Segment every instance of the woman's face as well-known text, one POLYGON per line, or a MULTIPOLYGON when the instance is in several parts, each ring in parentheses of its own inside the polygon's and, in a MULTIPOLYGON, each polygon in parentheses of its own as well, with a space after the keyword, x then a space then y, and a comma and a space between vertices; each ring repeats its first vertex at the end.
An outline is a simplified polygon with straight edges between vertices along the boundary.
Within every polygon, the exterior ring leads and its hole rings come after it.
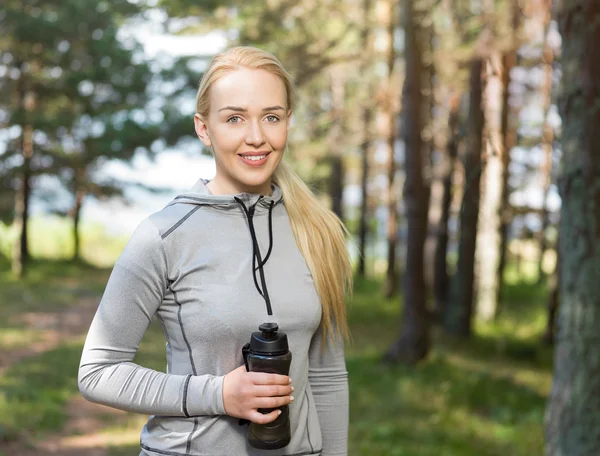
POLYGON ((228 73, 213 83, 209 91, 210 103, 210 111, 207 119, 201 118, 197 113, 194 119, 197 134, 206 146, 213 148, 216 162, 216 176, 209 184, 210 191, 217 194, 234 194, 243 192, 258 193, 267 195, 271 193, 271 177, 281 160, 286 144, 291 115, 287 107, 285 86, 280 78, 264 70, 240 69, 228 73))

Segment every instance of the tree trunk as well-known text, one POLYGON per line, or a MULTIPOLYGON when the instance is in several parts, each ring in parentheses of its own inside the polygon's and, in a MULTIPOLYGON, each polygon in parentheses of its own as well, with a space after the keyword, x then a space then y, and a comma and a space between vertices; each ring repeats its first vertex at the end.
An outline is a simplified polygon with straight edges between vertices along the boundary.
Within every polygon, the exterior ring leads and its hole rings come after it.
POLYGON ((549 212, 547 208, 547 199, 551 183, 552 157, 554 134, 552 127, 548 121, 548 115, 552 100, 552 69, 554 57, 553 51, 548 39, 551 16, 551 11, 550 4, 548 4, 544 23, 545 33, 544 50, 543 54, 544 70, 544 85, 543 89, 544 103, 544 118, 542 148, 544 155, 544 164, 542 170, 542 177, 544 185, 544 192, 542 208, 542 227, 539 234, 540 252, 538 271, 538 284, 545 282, 546 274, 543 267, 545 253, 547 249, 547 241, 546 234, 550 221, 549 212))
POLYGON ((370 146, 369 134, 371 122, 371 109, 367 107, 363 111, 363 117, 364 139, 361 146, 362 164, 361 186, 362 202, 361 200, 359 227, 359 256, 358 275, 365 278, 366 272, 366 249, 368 233, 368 220, 369 216, 368 209, 368 187, 369 165, 369 144, 370 146))
MULTIPOLYGON (((503 297, 504 273, 506 264, 508 247, 508 233, 512 217, 512 213, 509 202, 509 187, 508 182, 510 161, 512 148, 516 146, 517 141, 516 134, 516 127, 509 122, 511 115, 511 109, 509 101, 510 94, 509 90, 511 79, 511 70, 516 66, 517 60, 517 45, 515 44, 510 51, 504 54, 503 59, 503 66, 504 70, 502 78, 503 82, 502 117, 502 128, 503 147, 504 153, 502 157, 502 165, 503 169, 502 178, 501 200, 500 255, 497 273, 499 286, 497 289, 496 308, 496 317, 501 313, 503 297)), ((515 36, 519 28, 519 24, 521 11, 519 7, 518 0, 513 0, 513 29, 515 36)))
MULTIPOLYGON (((359 255, 358 274, 361 278, 366 276, 366 260, 367 254, 366 250, 368 233, 368 221, 369 217, 368 194, 369 158, 371 122, 372 118, 371 87, 370 83, 367 83, 366 91, 367 95, 364 101, 365 104, 362 115, 363 121, 363 141, 361 145, 362 170, 361 179, 361 192, 362 198, 360 210, 359 227, 359 255)), ((370 63, 369 55, 372 49, 371 42, 371 24, 369 19, 371 12, 371 0, 363 0, 363 13, 364 21, 361 40, 367 55, 364 59, 363 72, 364 76, 366 73, 367 67, 370 63)))
POLYGON ((502 67, 502 59, 499 52, 493 52, 486 63, 485 115, 487 138, 485 149, 485 168, 482 174, 482 195, 481 199, 476 248, 477 276, 477 313, 485 322, 496 318, 498 290, 501 283, 497 275, 501 252, 501 227, 503 174, 506 171, 503 166, 503 157, 505 153, 503 148, 502 129, 502 108, 503 92, 502 75, 505 70, 502 67))
POLYGON ((388 90, 387 94, 388 102, 384 105, 387 126, 386 131, 388 158, 388 167, 387 171, 388 185, 388 199, 387 204, 388 208, 387 231, 388 250, 386 279, 384 289, 384 294, 387 298, 391 298, 395 294, 398 289, 398 277, 396 265, 397 234, 398 228, 397 192, 395 182, 395 178, 397 169, 394 146, 396 137, 395 130, 395 119, 394 104, 392 98, 393 91, 392 88, 393 81, 392 77, 395 58, 395 53, 393 43, 394 33, 396 21, 394 19, 394 1, 388 0, 387 9, 387 16, 386 20, 388 40, 387 58, 388 80, 388 90))
POLYGON ((452 198, 453 179, 458 151, 458 130, 460 99, 460 94, 456 92, 451 96, 450 103, 450 109, 448 121, 448 132, 449 136, 447 146, 447 154, 444 158, 443 185, 441 212, 440 220, 438 226, 434 265, 434 279, 435 315, 437 321, 443 319, 448 301, 449 281, 449 276, 447 266, 447 251, 449 239, 448 225, 449 223, 452 198))
POLYGON ((28 89, 26 81, 26 76, 23 65, 21 65, 21 75, 19 79, 18 88, 19 109, 23 114, 24 120, 21 125, 21 148, 22 160, 21 173, 19 183, 15 193, 14 216, 14 226, 18 234, 18 238, 13 247, 12 262, 12 272, 18 278, 23 277, 26 273, 26 269, 29 258, 28 226, 29 212, 29 205, 31 190, 31 161, 33 154, 33 128, 29 121, 29 113, 33 111, 35 102, 33 95, 28 89))
POLYGON ((483 63, 481 59, 476 59, 471 62, 470 81, 470 102, 468 128, 467 148, 465 156, 465 188, 461 205, 460 222, 460 235, 457 270, 453 278, 450 302, 445 317, 445 328, 449 333, 462 337, 469 337, 471 333, 474 287, 474 267, 476 240, 479 209, 482 142, 483 126, 484 121, 482 106, 483 80, 483 63))
POLYGON ((330 160, 331 170, 329 190, 332 210, 343 222, 343 209, 344 167, 342 155, 343 150, 344 132, 344 119, 345 81, 335 69, 332 69, 331 75, 332 115, 332 126, 329 136, 332 153, 330 160))
POLYGON ((80 216, 84 198, 86 193, 80 189, 76 189, 75 194, 75 200, 74 205, 72 210, 73 222, 73 233, 74 245, 73 260, 77 261, 81 260, 80 249, 80 216))
POLYGON ((548 299, 548 316, 546 330, 542 340, 548 345, 553 345, 555 338, 555 327, 556 315, 558 310, 559 300, 559 286, 560 280, 559 276, 560 268, 560 256, 559 254, 560 248, 558 244, 556 246, 556 262, 554 271, 549 280, 548 288, 549 292, 548 299))
POLYGON ((404 302, 402 324, 399 337, 386 353, 385 359, 394 362, 416 363, 428 354, 430 347, 429 322, 425 296, 424 270, 424 246, 426 234, 428 209, 426 203, 427 194, 423 174, 423 151, 421 134, 422 126, 422 95, 421 91, 422 77, 422 62, 418 38, 417 23, 412 5, 412 0, 404 0, 404 10, 402 15, 405 22, 405 45, 406 75, 403 91, 403 120, 405 125, 406 161, 406 177, 404 189, 404 196, 407 212, 407 257, 403 288, 404 302))
POLYGON ((343 208, 342 210, 344 171, 342 157, 336 154, 331 157, 330 162, 331 166, 330 185, 329 189, 332 205, 332 211, 343 221, 343 208))
POLYGON ((562 40, 562 90, 558 103, 562 124, 562 149, 560 185, 559 189, 562 200, 560 229, 560 303, 558 313, 556 345, 554 355, 553 384, 549 399, 546 418, 546 455, 551 456, 597 456, 600 446, 600 358, 596 350, 600 329, 600 207, 600 87, 600 3, 588 0, 561 0, 556 3, 556 13, 562 40))

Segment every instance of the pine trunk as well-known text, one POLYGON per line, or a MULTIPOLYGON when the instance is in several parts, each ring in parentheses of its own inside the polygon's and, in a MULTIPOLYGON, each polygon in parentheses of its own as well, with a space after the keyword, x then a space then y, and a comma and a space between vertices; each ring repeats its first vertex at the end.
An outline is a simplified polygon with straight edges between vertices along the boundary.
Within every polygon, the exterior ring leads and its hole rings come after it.
POLYGON ((559 189, 562 201, 560 229, 560 303, 558 312, 556 344, 554 358, 553 384, 549 399, 546 418, 546 455, 551 456, 596 456, 600 447, 600 358, 596 350, 600 329, 600 155, 600 73, 600 3, 594 0, 561 0, 556 3, 557 20, 562 38, 561 64, 562 72, 562 88, 558 103, 562 124, 562 151, 560 184, 559 189))
POLYGON ((329 192, 331 199, 332 211, 343 221, 343 208, 342 210, 344 171, 342 157, 339 155, 333 155, 330 160, 331 168, 329 192))
POLYGON ((543 339, 547 345, 553 345, 555 340, 556 316, 559 304, 559 285, 560 281, 559 277, 560 269, 560 263, 559 244, 556 247, 556 262, 554 271, 548 281, 548 314, 546 329, 543 339))
POLYGON ((73 218, 73 231, 74 247, 73 260, 78 262, 81 258, 80 251, 80 218, 83 202, 85 195, 82 190, 76 190, 75 197, 75 202, 72 210, 73 218))
POLYGON ((395 157, 394 145, 396 137, 395 130, 395 121, 394 104, 391 98, 393 93, 392 86, 393 81, 392 77, 395 58, 395 53, 393 45, 394 33, 396 21, 393 20, 394 2, 389 0, 387 6, 387 16, 386 20, 388 45, 387 52, 388 87, 388 101, 385 105, 386 129, 386 143, 388 155, 388 167, 387 171, 388 187, 388 196, 387 207, 388 211, 387 228, 387 232, 388 250, 386 279, 384 289, 384 294, 387 298, 391 298, 398 291, 398 277, 396 265, 397 234, 398 228, 397 192, 395 179, 397 168, 395 157))
POLYGON ((477 313, 485 322, 496 318, 498 290, 501 285, 497 273, 500 260, 501 240, 502 189, 504 177, 503 157, 505 153, 503 148, 502 131, 502 109, 503 91, 502 76, 503 72, 501 55, 495 51, 486 62, 485 118, 487 129, 487 139, 485 149, 485 166, 482 176, 482 190, 476 247, 477 275, 477 313))
MULTIPOLYGON (((503 84, 501 132, 502 136, 504 153, 502 157, 502 163, 503 171, 502 176, 500 226, 500 255, 497 272, 497 279, 499 286, 497 289, 496 306, 496 317, 501 313, 503 296, 504 274, 507 259, 508 241, 508 233, 512 217, 509 201, 509 187, 508 182, 510 161, 512 148, 516 146, 516 128, 508 121, 511 117, 511 107, 509 102, 511 77, 511 71, 516 66, 517 60, 517 46, 515 43, 511 50, 503 55, 503 65, 504 71, 502 77, 503 84)), ((515 36, 518 32, 521 10, 519 6, 518 0, 513 0, 513 21, 512 25, 515 36)))
POLYGON ((331 209, 343 222, 343 198, 344 176, 343 150, 344 130, 344 120, 343 116, 345 96, 345 84, 344 80, 336 70, 332 68, 331 75, 332 115, 332 127, 329 134, 330 146, 332 153, 330 160, 331 171, 329 185, 329 192, 331 200, 331 209))
POLYGON ((366 276, 366 251, 368 232, 368 187, 369 165, 369 134, 371 122, 371 109, 366 107, 363 111, 363 125, 365 136, 361 147, 362 165, 361 186, 362 202, 361 200, 359 227, 359 256, 358 275, 362 277, 366 276))
POLYGON ((448 121, 448 132, 449 136, 446 150, 448 154, 444 157, 443 188, 440 220, 438 226, 434 265, 434 281, 435 315, 437 320, 443 319, 448 301, 449 283, 449 277, 447 265, 447 253, 449 238, 449 227, 450 213, 452 198, 453 179, 455 171, 456 160, 458 152, 458 129, 460 98, 460 94, 456 93, 452 95, 450 102, 450 109, 448 121))
POLYGON ((547 208, 547 199, 551 183, 552 157, 554 134, 552 127, 548 121, 548 115, 552 99, 552 69, 554 57, 552 48, 548 40, 551 15, 550 5, 548 5, 545 21, 545 39, 543 56, 544 66, 544 84, 543 88, 544 104, 544 120, 542 146, 544 157, 544 164, 542 170, 542 178, 544 186, 544 193, 542 209, 542 227, 539 235, 540 249, 540 253, 538 271, 538 283, 543 283, 546 278, 546 274, 544 270, 544 258, 547 248, 547 241, 546 234, 550 221, 549 212, 547 208))
POLYGON ((482 140, 484 118, 482 107, 483 81, 483 63, 481 59, 476 59, 471 62, 470 79, 470 102, 468 128, 467 147, 465 158, 465 186, 460 215, 460 234, 457 270, 453 278, 450 302, 445 317, 445 328, 449 333, 465 338, 471 336, 472 324, 474 285, 474 268, 477 228, 479 211, 482 140))
MULTIPOLYGON (((368 224, 369 215, 368 194, 369 159, 371 122, 372 120, 371 91, 371 85, 367 83, 366 88, 367 92, 362 116, 363 124, 363 141, 361 145, 361 159, 362 163, 361 186, 361 193, 362 197, 360 210, 359 223, 359 255, 358 274, 361 278, 366 276, 366 258, 367 254, 366 250, 368 233, 369 235, 368 224)), ((367 53, 371 53, 371 34, 370 32, 371 24, 369 19, 371 11, 371 0, 363 0, 363 13, 364 21, 361 39, 363 46, 367 53)), ((363 70, 363 74, 366 74, 366 68, 370 61, 368 57, 364 59, 363 70)))
POLYGON ((26 273, 26 269, 29 258, 28 226, 29 212, 29 206, 31 190, 31 162, 33 154, 33 129, 32 125, 28 123, 28 113, 34 110, 34 101, 33 94, 28 89, 23 65, 21 65, 21 74, 18 85, 18 89, 19 110, 24 114, 24 121, 21 125, 21 139, 20 143, 22 159, 22 164, 19 182, 15 193, 14 216, 14 227, 17 232, 17 240, 13 246, 12 261, 12 273, 18 278, 23 277, 26 273))
POLYGON ((405 22, 405 45, 406 75, 403 91, 403 120, 405 124, 406 176, 404 191, 404 197, 407 213, 407 257, 403 288, 404 303, 402 323, 399 337, 386 353, 385 358, 389 361, 413 364, 426 357, 430 348, 429 319, 426 307, 424 273, 424 246, 426 234, 428 209, 426 203, 427 194, 423 172, 423 149, 421 133, 422 127, 422 109, 423 99, 421 91, 422 77, 422 62, 414 11, 412 5, 412 0, 404 0, 403 18, 405 22))

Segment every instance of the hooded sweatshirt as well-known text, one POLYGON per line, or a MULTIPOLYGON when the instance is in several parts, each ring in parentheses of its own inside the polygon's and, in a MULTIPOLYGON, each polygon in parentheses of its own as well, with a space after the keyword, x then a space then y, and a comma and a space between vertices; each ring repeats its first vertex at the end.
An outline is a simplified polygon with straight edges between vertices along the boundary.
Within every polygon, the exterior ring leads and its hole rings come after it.
POLYGON ((78 376, 79 389, 86 399, 119 409, 149 415, 140 437, 141 455, 162 456, 256 456, 347 455, 348 384, 342 339, 327 337, 323 343, 322 309, 312 276, 297 246, 279 186, 273 185, 271 197, 245 193, 235 195, 211 195, 204 180, 199 180, 189 193, 181 194, 165 207, 140 223, 115 264, 88 333, 82 353, 78 376), (225 375, 243 364, 242 347, 263 322, 277 322, 281 332, 287 333, 292 359, 290 370, 295 400, 290 404, 291 442, 280 450, 257 450, 248 444, 247 427, 236 418, 226 415, 223 402, 223 380, 225 375), (157 318, 166 340, 166 373, 143 367, 132 362, 153 316, 157 318))

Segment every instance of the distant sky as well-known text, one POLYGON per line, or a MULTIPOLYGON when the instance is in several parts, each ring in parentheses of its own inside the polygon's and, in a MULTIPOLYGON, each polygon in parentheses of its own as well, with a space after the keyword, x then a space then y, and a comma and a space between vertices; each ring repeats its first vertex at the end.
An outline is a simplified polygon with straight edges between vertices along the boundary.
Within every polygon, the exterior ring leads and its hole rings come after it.
MULTIPOLYGON (((212 157, 200 155, 198 146, 198 154, 178 149, 171 149, 159 154, 154 162, 141 155, 135 157, 131 166, 120 162, 112 162, 101 168, 101 172, 118 179, 135 181, 154 186, 171 187, 172 191, 158 195, 153 195, 141 190, 130 190, 127 194, 131 203, 127 206, 117 201, 100 202, 90 198, 85 203, 82 216, 84 221, 94 221, 102 223, 112 234, 129 235, 144 218, 164 207, 174 196, 191 188, 199 178, 213 178, 215 171, 215 165, 212 157)), ((162 33, 161 13, 157 11, 150 15, 148 21, 123 31, 123 36, 133 35, 143 45, 147 57, 158 62, 163 61, 165 56, 204 55, 213 55, 224 49, 227 43, 227 34, 221 30, 204 35, 175 36, 162 33)), ((541 206, 542 198, 539 184, 532 183, 531 187, 512 195, 512 204, 528 204, 532 206, 541 206)), ((357 204, 360 199, 360 189, 355 186, 348 186, 344 194, 345 203, 357 204)), ((521 116, 529 119, 542 116, 533 106, 523 108, 521 116)), ((560 200, 554 188, 548 202, 551 209, 556 210, 560 205, 560 200)), ((560 118, 554 109, 551 113, 551 120, 556 126, 560 124, 560 118)), ((39 212, 44 206, 34 201, 34 212, 39 212)), ((532 153, 515 149, 514 153, 532 153)), ((519 79, 518 70, 514 76, 519 79)), ((525 73, 520 78, 527 77, 525 73)), ((189 126, 192 128, 192 118, 189 126)))
MULTIPOLYGON (((174 196, 192 187, 199 178, 213 178, 215 171, 215 165, 212 157, 191 154, 181 150, 171 149, 159 154, 154 162, 141 155, 135 157, 131 166, 118 162, 113 162, 104 166, 101 171, 112 177, 124 180, 130 180, 161 187, 172 187, 174 191, 156 196, 140 190, 127 191, 132 204, 127 206, 117 201, 101 202, 90 198, 85 203, 82 216, 84 220, 101 222, 110 231, 116 234, 130 234, 144 218, 165 206, 174 196)), ((169 35, 162 33, 159 21, 160 17, 158 12, 156 16, 150 16, 151 20, 144 24, 136 25, 135 30, 123 32, 132 34, 143 44, 145 52, 150 59, 158 59, 162 56, 213 55, 224 49, 227 43, 225 32, 217 31, 205 35, 183 36, 169 35)), ((194 120, 190 119, 190 129, 194 120)))

